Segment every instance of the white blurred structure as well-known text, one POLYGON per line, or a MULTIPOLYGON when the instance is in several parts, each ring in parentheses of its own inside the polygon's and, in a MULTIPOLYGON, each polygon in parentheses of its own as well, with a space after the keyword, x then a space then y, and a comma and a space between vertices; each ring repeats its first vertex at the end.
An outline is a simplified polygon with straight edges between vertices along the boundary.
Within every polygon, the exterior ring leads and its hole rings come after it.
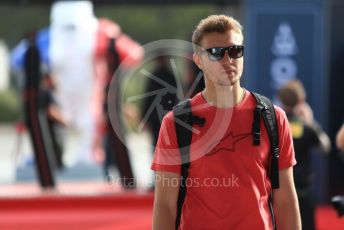
POLYGON ((5 43, 1 40, 0 41, 0 91, 2 91, 8 89, 10 80, 9 71, 10 71, 9 62, 9 54, 8 49, 5 43))
POLYGON ((92 116, 92 95, 95 78, 94 61, 98 23, 96 18, 93 13, 93 7, 91 1, 63 1, 54 3, 51 10, 50 43, 49 55, 50 57, 50 71, 55 80, 56 85, 55 98, 68 125, 67 131, 64 136, 65 142, 66 158, 64 159, 66 164, 71 164, 76 160, 90 160, 92 155, 92 143, 94 138, 95 128, 95 122, 92 116), (75 135, 79 140, 76 146, 71 146, 70 135, 75 135))

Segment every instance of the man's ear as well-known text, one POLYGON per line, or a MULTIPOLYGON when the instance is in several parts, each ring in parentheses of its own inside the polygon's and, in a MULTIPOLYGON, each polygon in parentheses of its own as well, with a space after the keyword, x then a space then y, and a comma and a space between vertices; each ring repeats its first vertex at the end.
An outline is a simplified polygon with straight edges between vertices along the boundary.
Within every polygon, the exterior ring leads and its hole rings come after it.
POLYGON ((198 68, 202 70, 203 66, 202 65, 202 61, 199 55, 195 53, 193 53, 193 60, 198 67, 198 68))

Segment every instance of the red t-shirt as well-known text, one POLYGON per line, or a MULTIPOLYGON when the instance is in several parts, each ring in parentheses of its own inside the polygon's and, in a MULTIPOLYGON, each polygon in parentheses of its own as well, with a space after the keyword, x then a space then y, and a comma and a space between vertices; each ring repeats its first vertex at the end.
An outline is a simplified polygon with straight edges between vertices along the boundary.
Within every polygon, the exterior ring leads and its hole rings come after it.
MULTIPOLYGON (((182 211, 180 229, 272 229, 272 220, 268 202, 271 189, 271 184, 268 171, 270 166, 269 140, 265 126, 262 120, 260 125, 262 133, 260 146, 254 146, 251 131, 253 120, 253 111, 256 105, 256 101, 251 93, 247 91, 243 101, 233 108, 227 109, 217 108, 207 103, 200 92, 191 101, 192 113, 200 117, 204 117, 206 121, 203 127, 197 125, 193 126, 192 144, 190 150, 191 161, 187 183, 187 193, 182 211)), ((172 111, 164 117, 161 128, 152 166, 152 170, 170 172, 180 174, 180 167, 181 159, 176 138, 174 121, 172 111)), ((291 133, 285 113, 279 108, 275 106, 278 125, 280 148, 279 169, 283 170, 296 164, 291 133)))

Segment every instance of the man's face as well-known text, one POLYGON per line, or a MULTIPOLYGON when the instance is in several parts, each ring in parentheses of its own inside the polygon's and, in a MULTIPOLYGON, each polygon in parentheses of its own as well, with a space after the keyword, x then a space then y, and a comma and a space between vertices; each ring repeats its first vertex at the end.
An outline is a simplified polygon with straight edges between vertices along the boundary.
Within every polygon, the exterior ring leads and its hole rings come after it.
MULTIPOLYGON (((197 65, 203 70, 206 80, 207 81, 211 81, 212 84, 220 86, 232 86, 236 84, 240 84, 239 81, 242 75, 243 69, 243 57, 235 59, 229 57, 227 50, 224 56, 221 60, 217 61, 213 61, 209 59, 207 52, 206 51, 194 55, 194 60, 197 65)), ((219 33, 215 32, 209 33, 204 35, 201 42, 201 46, 204 50, 209 48, 220 47, 229 47, 235 45, 242 45, 243 41, 242 35, 232 30, 223 33, 219 33)))

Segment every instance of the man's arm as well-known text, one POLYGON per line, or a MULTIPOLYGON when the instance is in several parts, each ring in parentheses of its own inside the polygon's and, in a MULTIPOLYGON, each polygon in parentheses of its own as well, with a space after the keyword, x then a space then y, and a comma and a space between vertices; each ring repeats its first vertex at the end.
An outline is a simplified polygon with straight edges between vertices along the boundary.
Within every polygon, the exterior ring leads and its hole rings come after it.
POLYGON ((331 150, 331 141, 329 137, 326 133, 317 122, 313 121, 313 122, 310 126, 315 133, 315 135, 314 140, 315 138, 318 142, 319 140, 319 146, 323 153, 328 154, 331 150))
POLYGON ((298 201, 293 178, 293 167, 288 168, 280 171, 279 172, 280 189, 273 189, 273 205, 274 211, 276 218, 277 228, 280 230, 301 230, 301 221, 298 201))
POLYGON ((331 143, 330 139, 326 133, 325 133, 321 127, 314 119, 313 112, 311 108, 308 103, 304 102, 301 102, 294 110, 294 111, 298 118, 304 122, 309 126, 316 132, 317 138, 319 141, 319 146, 321 149, 323 153, 329 153, 331 150, 331 143))
POLYGON ((155 186, 155 192, 153 212, 153 230, 175 230, 175 225, 177 206, 177 202, 179 190, 180 179, 180 175, 173 173, 157 171, 156 173, 155 186))

